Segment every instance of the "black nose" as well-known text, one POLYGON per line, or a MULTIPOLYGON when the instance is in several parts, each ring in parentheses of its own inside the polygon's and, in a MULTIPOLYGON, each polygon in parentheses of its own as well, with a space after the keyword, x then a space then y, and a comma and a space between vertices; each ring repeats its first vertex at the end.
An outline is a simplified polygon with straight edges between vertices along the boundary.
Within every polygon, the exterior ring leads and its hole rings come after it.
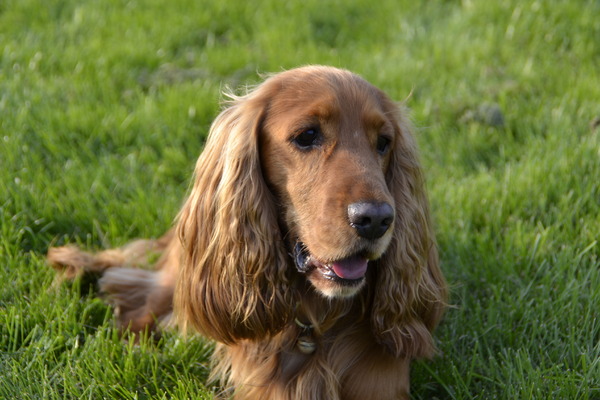
POLYGON ((384 235, 394 221, 394 210, 388 203, 376 202, 360 202, 348 205, 348 215, 350 224, 357 232, 359 236, 369 239, 377 239, 384 235))

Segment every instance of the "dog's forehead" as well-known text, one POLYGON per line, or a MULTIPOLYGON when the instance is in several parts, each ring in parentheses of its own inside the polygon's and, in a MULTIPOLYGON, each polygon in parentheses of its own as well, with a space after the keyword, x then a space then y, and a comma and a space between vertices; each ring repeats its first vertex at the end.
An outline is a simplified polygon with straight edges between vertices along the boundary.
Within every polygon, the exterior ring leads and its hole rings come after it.
POLYGON ((267 124, 271 126, 292 125, 298 121, 343 121, 357 123, 364 125, 378 127, 386 123, 388 119, 383 108, 382 99, 382 92, 358 76, 348 73, 340 76, 325 74, 309 74, 305 76, 299 76, 284 77, 272 83, 271 94, 266 120, 267 124))

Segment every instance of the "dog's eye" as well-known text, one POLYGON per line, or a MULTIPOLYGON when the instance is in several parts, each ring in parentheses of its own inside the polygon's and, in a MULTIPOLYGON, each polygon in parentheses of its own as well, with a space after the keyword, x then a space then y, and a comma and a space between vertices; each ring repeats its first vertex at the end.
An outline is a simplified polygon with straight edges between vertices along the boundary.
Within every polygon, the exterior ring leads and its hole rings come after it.
POLYGON ((377 140, 376 148, 378 153, 382 155, 386 154, 388 151, 390 146, 391 140, 390 138, 386 136, 380 135, 377 140))
POLYGON ((320 136, 319 129, 315 128, 311 128, 304 130, 299 134, 293 138, 293 142, 302 149, 306 149, 317 144, 319 140, 320 136))

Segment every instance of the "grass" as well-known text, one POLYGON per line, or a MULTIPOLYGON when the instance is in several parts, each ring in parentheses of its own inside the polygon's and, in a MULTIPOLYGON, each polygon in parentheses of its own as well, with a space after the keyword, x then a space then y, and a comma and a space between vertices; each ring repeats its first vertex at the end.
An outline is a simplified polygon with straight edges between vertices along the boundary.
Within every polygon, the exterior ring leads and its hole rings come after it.
POLYGON ((0 0, 0 383, 0 398, 212 398, 206 382, 210 343, 167 334, 158 345, 133 346, 118 339, 108 310, 85 282, 56 286, 43 258, 48 246, 74 242, 90 249, 122 244, 135 237, 156 237, 168 228, 185 194, 193 165, 217 110, 221 89, 259 82, 260 74, 315 62, 353 69, 400 101, 407 98, 416 124, 445 273, 451 285, 453 303, 437 333, 440 355, 433 361, 415 363, 412 374, 412 392, 415 399, 600 399, 600 129, 595 122, 600 116, 600 4, 595 1, 391 1, 258 1, 254 2, 126 0, 0 0))

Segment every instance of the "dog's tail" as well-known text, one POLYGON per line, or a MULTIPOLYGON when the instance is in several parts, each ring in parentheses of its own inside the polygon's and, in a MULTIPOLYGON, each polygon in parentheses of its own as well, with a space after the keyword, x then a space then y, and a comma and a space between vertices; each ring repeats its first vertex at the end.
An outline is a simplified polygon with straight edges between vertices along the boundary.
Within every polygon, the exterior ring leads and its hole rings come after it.
POLYGON ((172 299, 179 260, 179 244, 173 229, 157 240, 136 240, 120 248, 101 251, 97 253, 90 253, 73 246, 50 248, 47 255, 48 263, 58 272, 57 281, 70 280, 87 275, 97 275, 100 292, 114 308, 119 328, 133 332, 153 331, 170 323, 172 311, 172 299))
POLYGON ((136 240, 120 248, 105 250, 94 254, 89 252, 84 251, 75 246, 54 247, 49 249, 47 256, 48 263, 57 271, 62 279, 72 280, 79 276, 89 273, 103 274, 108 268, 119 267, 142 268, 150 263, 150 258, 152 254, 157 254, 162 252, 167 244, 162 242, 164 237, 158 240, 136 240))

